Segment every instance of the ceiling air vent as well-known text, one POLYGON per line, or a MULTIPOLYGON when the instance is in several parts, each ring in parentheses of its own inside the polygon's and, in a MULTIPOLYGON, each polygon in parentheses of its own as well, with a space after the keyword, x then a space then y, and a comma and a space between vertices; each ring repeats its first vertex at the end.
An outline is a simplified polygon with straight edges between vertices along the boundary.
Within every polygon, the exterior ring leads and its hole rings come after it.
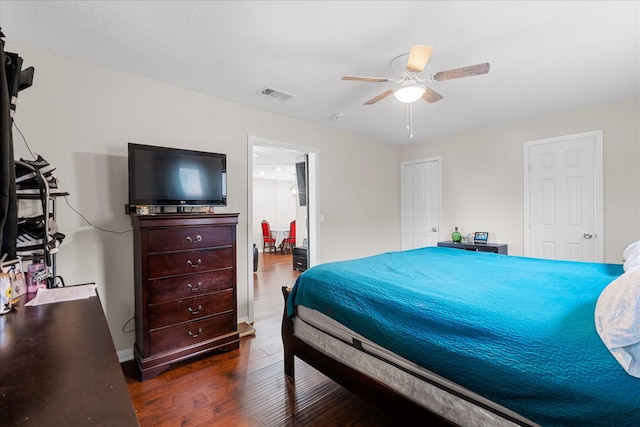
POLYGON ((262 89, 258 92, 258 94, 272 98, 278 99, 282 101, 285 101, 295 96, 295 95, 276 89, 267 87, 262 89))

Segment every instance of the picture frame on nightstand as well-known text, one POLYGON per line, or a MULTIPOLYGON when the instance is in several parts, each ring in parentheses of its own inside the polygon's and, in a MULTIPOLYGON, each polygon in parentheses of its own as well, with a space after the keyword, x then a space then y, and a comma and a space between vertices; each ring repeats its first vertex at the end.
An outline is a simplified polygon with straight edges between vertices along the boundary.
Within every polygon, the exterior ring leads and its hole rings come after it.
POLYGON ((474 235, 474 239, 473 243, 476 244, 486 244, 488 241, 488 232, 475 232, 474 235))
POLYGON ((11 292, 12 298, 16 298, 26 293, 27 291, 27 283, 26 276, 22 268, 21 260, 19 258, 13 260, 2 262, 2 267, 1 269, 3 273, 8 273, 10 277, 11 285, 11 292))

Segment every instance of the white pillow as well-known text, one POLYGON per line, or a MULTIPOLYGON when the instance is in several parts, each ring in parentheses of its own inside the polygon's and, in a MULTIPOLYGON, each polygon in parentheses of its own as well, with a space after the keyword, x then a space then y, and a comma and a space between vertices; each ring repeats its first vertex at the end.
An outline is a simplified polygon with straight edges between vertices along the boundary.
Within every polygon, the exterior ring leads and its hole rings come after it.
POLYGON ((611 282, 602 292, 597 301, 595 312, 595 319, 596 329, 603 342, 620 365, 632 376, 640 378, 640 266, 629 270, 611 282))
POLYGON ((637 267, 640 267, 640 253, 638 254, 633 256, 625 261, 623 265, 623 269, 626 273, 627 272, 637 267))
POLYGON ((625 261, 631 258, 635 255, 640 255, 640 240, 639 240, 627 246, 623 252, 622 257, 623 261, 625 261))

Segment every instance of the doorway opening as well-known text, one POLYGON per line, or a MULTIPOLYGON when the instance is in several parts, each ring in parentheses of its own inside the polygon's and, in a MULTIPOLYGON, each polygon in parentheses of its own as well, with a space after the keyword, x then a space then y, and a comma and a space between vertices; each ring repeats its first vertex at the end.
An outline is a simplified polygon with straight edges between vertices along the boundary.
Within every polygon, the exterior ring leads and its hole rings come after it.
MULTIPOLYGON (((262 232, 260 224, 263 219, 268 220, 272 226, 279 228, 288 228, 292 219, 296 220, 296 246, 306 246, 307 266, 311 267, 317 263, 318 234, 317 229, 318 219, 317 186, 317 151, 311 148, 257 137, 248 136, 248 219, 247 223, 248 255, 248 278, 254 278, 254 243, 259 253, 258 262, 265 256, 274 256, 273 252, 263 254, 262 232), (260 203, 266 203, 264 195, 266 189, 277 195, 276 200, 269 200, 270 205, 276 203, 283 205, 283 209, 269 209, 259 206, 260 203), (302 188, 296 173, 296 163, 298 167, 297 175, 300 175, 300 163, 304 164, 305 178, 302 188), (301 189, 305 189, 305 194, 301 194, 301 189)), ((247 311, 249 324, 255 321, 254 305, 254 280, 247 280, 247 311)), ((276 251, 277 256, 285 257, 269 265, 290 269, 293 273, 292 250, 288 252, 276 251)), ((287 283, 280 283, 278 288, 287 283)))

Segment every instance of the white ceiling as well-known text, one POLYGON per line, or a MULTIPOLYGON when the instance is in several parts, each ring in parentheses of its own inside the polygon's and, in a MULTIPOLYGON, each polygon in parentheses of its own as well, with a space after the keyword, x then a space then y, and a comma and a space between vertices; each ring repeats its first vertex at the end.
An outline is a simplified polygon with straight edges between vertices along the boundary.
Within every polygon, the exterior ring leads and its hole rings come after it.
POLYGON ((640 3, 608 1, 426 1, 420 2, 374 1, 0 1, 0 24, 8 42, 28 45, 68 57, 179 86, 260 109, 367 136, 391 144, 409 144, 406 107, 391 96, 370 107, 361 104, 389 88, 393 84, 341 81, 343 75, 391 76, 390 60, 407 52, 412 44, 429 44, 436 48, 424 72, 430 73, 489 61, 492 70, 486 75, 429 84, 445 98, 436 103, 416 102, 413 108, 413 139, 420 141, 512 120, 640 96, 640 3), (266 86, 296 95, 286 102, 256 94, 266 86), (344 113, 344 119, 335 120, 336 113, 344 113))
POLYGON ((304 160, 301 153, 296 150, 287 148, 264 145, 253 145, 253 177, 257 179, 264 179, 295 182, 295 163, 304 160))

